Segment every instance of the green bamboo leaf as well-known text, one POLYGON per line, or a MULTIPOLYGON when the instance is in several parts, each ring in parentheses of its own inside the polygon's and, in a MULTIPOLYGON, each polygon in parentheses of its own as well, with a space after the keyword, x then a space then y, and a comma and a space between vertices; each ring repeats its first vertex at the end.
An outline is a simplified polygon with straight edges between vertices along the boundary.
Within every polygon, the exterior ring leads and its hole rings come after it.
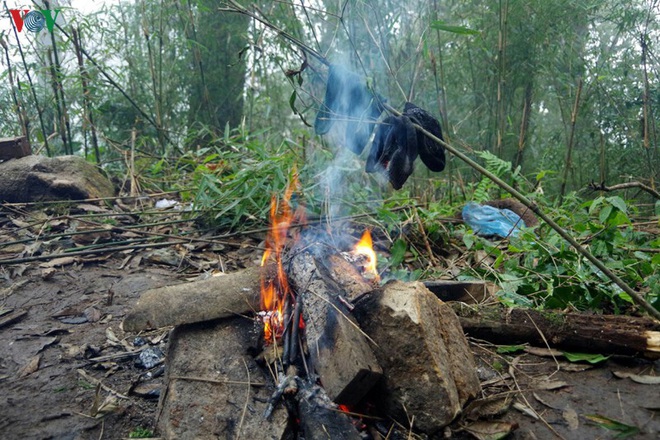
POLYGON ((521 345, 510 345, 506 346, 499 346, 496 350, 498 354, 506 354, 513 353, 521 351, 525 349, 525 347, 521 345))
POLYGON ((463 26, 459 26, 449 25, 441 21, 435 21, 431 23, 431 28, 461 35, 479 35, 480 32, 463 26))
POLYGON ((603 416, 596 414, 589 415, 584 415, 587 419, 601 427, 609 430, 616 431, 619 433, 614 437, 619 438, 625 438, 633 436, 639 433, 640 429, 636 426, 628 425, 613 419, 603 416))
POLYGON ((604 356, 600 354, 580 353, 575 353, 563 352, 564 356, 571 362, 576 362, 585 361, 592 364, 595 364, 603 362, 611 356, 604 356))

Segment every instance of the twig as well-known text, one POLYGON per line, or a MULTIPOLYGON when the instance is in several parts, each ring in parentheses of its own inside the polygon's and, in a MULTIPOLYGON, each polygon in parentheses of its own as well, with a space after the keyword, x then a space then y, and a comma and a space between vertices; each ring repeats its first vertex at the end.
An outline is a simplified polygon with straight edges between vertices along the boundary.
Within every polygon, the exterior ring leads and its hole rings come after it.
POLYGON ((196 381, 217 384, 233 384, 242 385, 246 384, 250 386, 258 387, 262 387, 267 385, 265 383, 257 382, 252 382, 248 380, 249 382, 241 381, 214 379, 195 376, 169 376, 170 381, 171 380, 196 381))
POLYGON ((238 426, 236 437, 237 440, 239 440, 242 426, 244 421, 246 412, 248 407, 251 389, 250 380, 250 372, 247 364, 244 358, 241 358, 244 364, 247 375, 247 380, 246 397, 245 402, 241 416, 238 426))
POLYGON ((100 387, 106 391, 118 397, 123 399, 130 400, 130 397, 126 396, 107 386, 103 384, 101 380, 95 378, 88 374, 82 369, 77 369, 77 373, 81 376, 86 380, 100 387))
POLYGON ((261 23, 274 31, 280 36, 286 39, 307 53, 315 58, 324 65, 329 66, 330 64, 328 60, 318 52, 282 29, 278 27, 266 19, 247 9, 233 0, 227 0, 227 3, 232 7, 228 8, 218 8, 222 11, 235 12, 246 15, 261 23))
POLYGON ((588 186, 590 190, 595 191, 603 191, 608 192, 625 189, 632 188, 639 188, 647 192, 657 199, 660 199, 660 192, 640 182, 635 181, 631 182, 627 182, 608 186, 603 182, 599 184, 592 181, 588 186))
POLYGON ((180 244, 189 243, 189 240, 176 240, 174 241, 166 242, 150 243, 139 245, 131 245, 92 249, 87 250, 63 253, 43 255, 11 259, 0 260, 0 266, 14 264, 36 261, 44 261, 56 258, 72 256, 82 256, 87 255, 111 253, 126 250, 134 250, 147 248, 151 247, 155 248, 164 247, 180 244))

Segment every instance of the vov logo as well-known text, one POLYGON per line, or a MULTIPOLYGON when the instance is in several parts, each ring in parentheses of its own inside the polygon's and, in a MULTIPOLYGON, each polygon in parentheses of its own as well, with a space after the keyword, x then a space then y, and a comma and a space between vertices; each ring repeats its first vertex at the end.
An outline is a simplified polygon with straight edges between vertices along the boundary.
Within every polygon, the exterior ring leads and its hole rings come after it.
POLYGON ((61 9, 50 10, 52 9, 32 10, 10 9, 9 11, 13 22, 18 32, 21 32, 24 28, 31 32, 38 33, 45 27, 52 33, 57 18, 61 10, 61 9))

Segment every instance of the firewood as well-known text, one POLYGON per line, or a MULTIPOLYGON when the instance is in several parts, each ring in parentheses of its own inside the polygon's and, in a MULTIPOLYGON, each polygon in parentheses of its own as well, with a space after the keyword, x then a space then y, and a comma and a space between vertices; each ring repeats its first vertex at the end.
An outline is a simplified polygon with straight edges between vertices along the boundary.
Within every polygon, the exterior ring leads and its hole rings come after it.
POLYGON ((480 392, 480 386, 472 353, 455 314, 449 306, 441 301, 420 282, 406 283, 394 281, 366 296, 356 303, 354 313, 361 326, 378 345, 375 352, 385 375, 383 397, 379 399, 383 404, 385 412, 392 415, 402 424, 407 424, 414 416, 414 427, 426 433, 435 433, 448 424, 459 414, 464 404, 480 392))
POLYGON ((475 306, 465 307, 455 303, 454 309, 459 316, 464 331, 471 336, 499 344, 510 344, 528 343, 541 346, 548 344, 552 347, 570 351, 639 356, 655 359, 660 357, 660 323, 650 318, 618 315, 601 315, 577 313, 569 313, 558 311, 538 311, 530 309, 508 309, 496 306, 475 306))
POLYGON ((127 315, 122 324, 124 331, 134 332, 150 329, 198 322, 237 315, 259 310, 260 304, 260 267, 253 267, 225 275, 211 278, 205 280, 147 290, 143 293, 132 311, 127 315))
POLYGON ((337 299, 340 294, 346 294, 336 282, 337 278, 329 277, 326 273, 328 267, 318 262, 309 252, 293 252, 288 272, 289 278, 297 293, 299 301, 302 301, 303 316, 306 324, 305 331, 311 366, 320 377, 321 382, 328 395, 334 402, 350 406, 358 403, 383 375, 372 349, 373 345, 369 342, 343 304, 337 299))

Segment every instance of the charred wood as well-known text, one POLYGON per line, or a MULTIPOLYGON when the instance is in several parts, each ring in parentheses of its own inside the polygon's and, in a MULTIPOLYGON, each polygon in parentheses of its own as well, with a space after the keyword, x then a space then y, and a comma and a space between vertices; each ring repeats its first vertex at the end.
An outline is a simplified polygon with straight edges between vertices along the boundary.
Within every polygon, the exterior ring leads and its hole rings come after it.
POLYGON ((360 329, 345 307, 338 299, 338 295, 345 293, 324 272, 312 254, 306 251, 292 251, 288 271, 289 278, 297 293, 297 299, 302 302, 302 313, 306 324, 305 331, 310 363, 310 370, 315 371, 330 399, 340 404, 353 405, 360 401, 382 376, 382 372, 366 336, 360 329))

